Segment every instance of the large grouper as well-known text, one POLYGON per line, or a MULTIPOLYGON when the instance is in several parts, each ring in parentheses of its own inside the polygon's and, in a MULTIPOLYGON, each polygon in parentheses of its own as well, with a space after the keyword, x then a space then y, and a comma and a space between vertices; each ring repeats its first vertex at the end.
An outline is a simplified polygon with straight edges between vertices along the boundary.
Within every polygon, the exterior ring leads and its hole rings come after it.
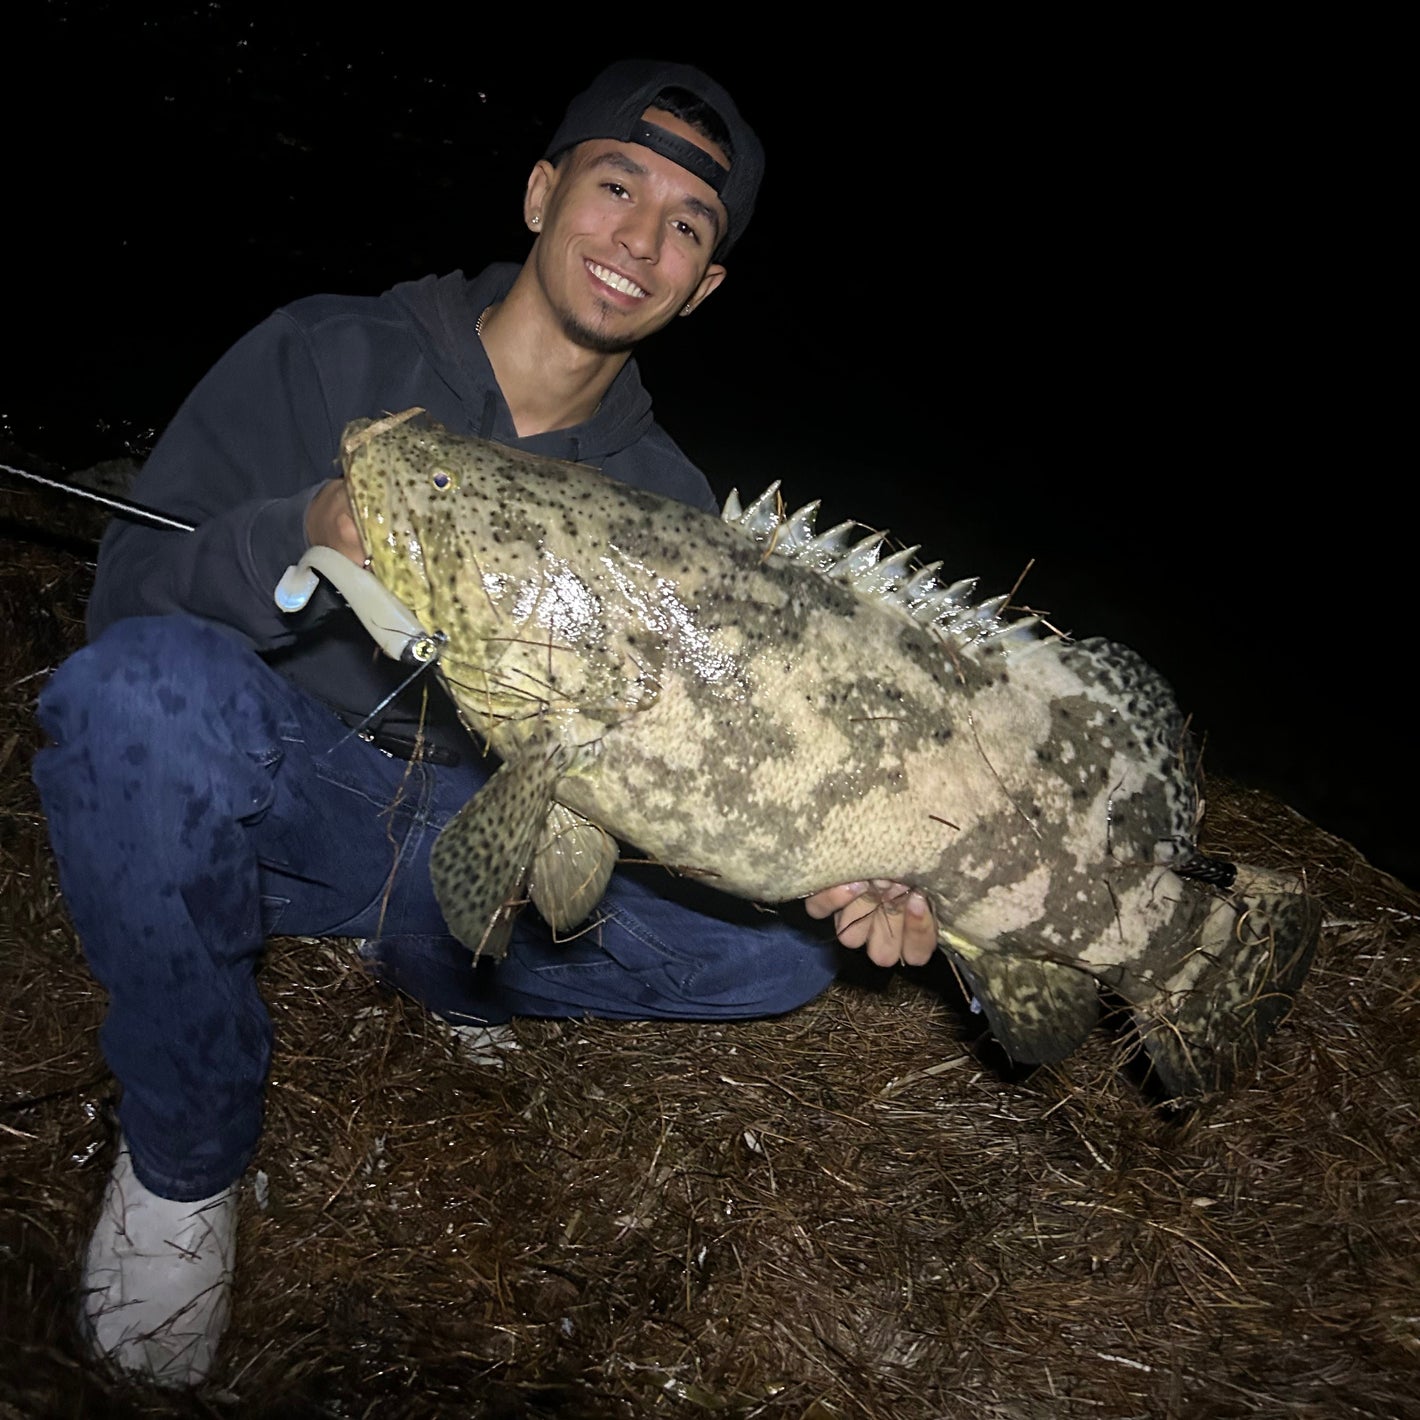
POLYGON ((292 582, 327 573, 390 655, 434 661, 465 722, 502 764, 438 838, 430 858, 435 890, 452 932, 474 952, 502 952, 514 914, 529 897, 556 932, 569 932, 596 910, 623 841, 669 867, 761 904, 785 903, 838 883, 891 878, 923 892, 939 923, 939 939, 1008 1055, 1022 1063, 1057 1062, 1079 1047, 1100 1020, 1103 995, 1127 1004, 1157 1080, 1169 1095, 1190 1096, 1226 1087, 1288 1010, 1319 936, 1320 908, 1292 875, 1220 862, 1197 851, 1196 757, 1170 687, 1137 654, 1105 639, 1070 640, 1006 613, 1006 597, 975 603, 970 582, 950 584, 855 523, 816 534, 813 504, 786 517, 774 489, 745 510, 732 494, 722 518, 621 484, 591 469, 452 434, 413 411, 347 428, 342 459, 370 570, 317 548, 285 580, 277 601, 299 606, 292 582))

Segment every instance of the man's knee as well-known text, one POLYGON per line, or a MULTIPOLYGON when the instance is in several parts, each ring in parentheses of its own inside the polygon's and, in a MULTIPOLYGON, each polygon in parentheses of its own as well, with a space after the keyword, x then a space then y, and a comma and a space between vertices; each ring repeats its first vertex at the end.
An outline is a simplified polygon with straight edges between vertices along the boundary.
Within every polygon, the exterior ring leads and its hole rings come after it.
POLYGON ((123 620, 62 664, 39 699, 39 718, 52 743, 35 758, 34 771, 57 851, 80 852, 80 840, 97 832, 95 825, 127 825, 125 842, 146 823, 145 834, 163 832, 175 812, 190 827, 195 805, 223 814, 246 813, 269 792, 270 768, 282 759, 280 705, 261 689, 271 675, 253 654, 233 638, 195 619, 176 616, 123 620))
POLYGON ((213 704, 215 690, 237 683, 252 662, 252 653, 230 635, 194 618, 174 615, 123 619, 110 627, 99 638, 70 657, 58 668, 39 698, 39 721, 59 744, 95 730, 111 737, 121 723, 151 723, 172 729, 185 718, 213 704))
POLYGON ((836 943, 796 923, 770 918, 752 922, 731 908, 729 918, 708 915, 665 900, 618 873, 596 928, 566 943, 558 943, 519 920, 508 956, 499 969, 499 987, 514 1013, 551 1016, 586 1015, 633 1019, 751 1019, 787 1013, 816 998, 834 980, 842 952, 836 943))
POLYGON ((650 1008, 644 1014, 694 1019, 746 1019, 784 1014, 816 998, 835 979, 841 949, 790 905, 782 915, 768 913, 688 879, 670 879, 662 872, 632 869, 617 872, 603 904, 604 922, 597 935, 607 951, 635 980, 637 1005, 650 1008))
POLYGON ((749 1008, 740 1014, 766 1017, 787 1013, 816 999, 835 980, 841 952, 836 944, 805 929, 781 921, 770 928, 746 932, 740 942, 743 955, 733 954, 716 962, 697 983, 703 991, 719 990, 731 999, 740 999, 749 1008))

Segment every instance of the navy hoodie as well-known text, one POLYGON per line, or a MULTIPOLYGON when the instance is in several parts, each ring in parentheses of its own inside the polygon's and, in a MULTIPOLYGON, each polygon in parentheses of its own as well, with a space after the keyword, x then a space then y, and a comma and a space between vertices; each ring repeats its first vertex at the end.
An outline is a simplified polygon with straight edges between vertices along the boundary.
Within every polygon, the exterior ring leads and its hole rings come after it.
MULTIPOLYGON (((279 310, 232 347, 194 389, 160 439, 135 484, 135 498, 196 526, 194 533, 159 530, 117 518, 106 531, 87 619, 91 637, 122 617, 187 612, 231 630, 299 685, 353 722, 383 700, 406 672, 378 654, 352 614, 324 587, 301 614, 283 615, 272 600, 276 582, 306 548, 304 514, 319 485, 340 473, 339 440, 348 421, 420 406, 445 427, 544 455, 587 463, 626 483, 713 511, 715 500, 703 475, 655 422, 634 361, 627 361, 590 421, 526 439, 519 437, 475 327, 480 312, 505 296, 520 268, 500 263, 470 281, 459 273, 401 284, 379 297, 316 296, 279 310)), ((385 709, 382 722, 399 734, 421 717, 421 686, 385 709)), ((426 716, 425 732, 449 746, 462 736, 442 695, 426 716)))

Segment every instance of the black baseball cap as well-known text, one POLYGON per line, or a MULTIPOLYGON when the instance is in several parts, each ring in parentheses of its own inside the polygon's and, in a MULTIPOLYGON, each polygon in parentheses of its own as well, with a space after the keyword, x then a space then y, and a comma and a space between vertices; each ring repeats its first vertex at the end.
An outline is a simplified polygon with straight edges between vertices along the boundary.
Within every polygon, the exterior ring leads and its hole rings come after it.
POLYGON ((727 212, 729 225, 716 250, 723 257, 749 224, 764 169, 764 150, 757 136, 741 115, 727 91, 702 71, 690 66, 647 60, 624 60, 607 67, 570 104, 544 155, 550 161, 577 144, 598 138, 644 145, 683 167, 707 183, 717 193, 727 212), (708 151, 641 117, 659 93, 668 88, 684 88, 716 111, 725 124, 733 150, 731 166, 727 171, 708 151))

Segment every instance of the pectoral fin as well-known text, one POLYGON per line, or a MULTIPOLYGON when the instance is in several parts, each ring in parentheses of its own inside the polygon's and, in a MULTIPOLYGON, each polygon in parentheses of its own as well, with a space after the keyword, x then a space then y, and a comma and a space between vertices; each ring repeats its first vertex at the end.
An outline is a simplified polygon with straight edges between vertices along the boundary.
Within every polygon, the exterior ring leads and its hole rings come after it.
POLYGON ((1099 1019, 1099 998, 1093 977, 1074 967, 1010 951, 997 944, 984 945, 967 941, 953 933, 945 944, 975 996, 998 1042, 1014 1061, 1033 1064, 1052 1063, 1065 1058, 1085 1041, 1099 1019))
POLYGON ((562 757, 550 741, 530 743, 527 753, 504 764, 438 835, 430 856, 430 869, 437 900, 452 933, 477 955, 486 952, 498 959, 505 954, 515 915, 522 903, 524 884, 551 805, 553 789, 562 771, 562 757))
POLYGON ((565 932, 583 922, 601 900, 618 857, 617 842, 603 830, 560 803, 551 804, 533 862, 528 892, 541 914, 555 932, 565 932))

